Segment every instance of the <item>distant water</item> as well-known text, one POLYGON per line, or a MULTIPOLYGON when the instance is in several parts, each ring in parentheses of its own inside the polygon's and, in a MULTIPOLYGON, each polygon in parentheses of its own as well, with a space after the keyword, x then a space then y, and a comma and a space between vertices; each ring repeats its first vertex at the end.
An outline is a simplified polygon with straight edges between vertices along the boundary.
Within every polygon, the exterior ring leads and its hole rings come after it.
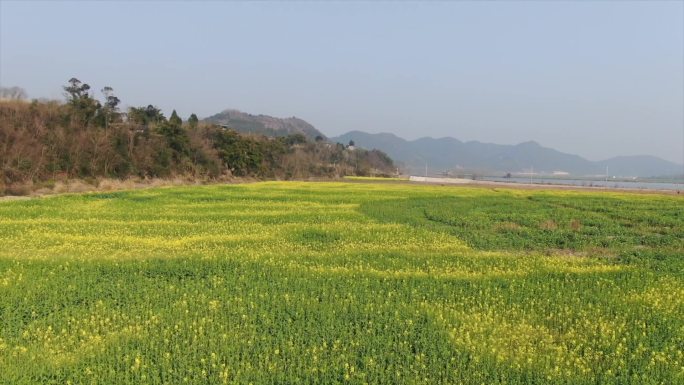
POLYGON ((551 184, 575 186, 597 187, 601 187, 623 189, 642 189, 667 190, 684 191, 684 184, 680 183, 651 182, 637 181, 617 181, 569 179, 564 179, 533 177, 532 179, 523 177, 513 177, 509 178, 499 177, 481 177, 477 180, 483 180, 501 182, 533 184, 551 184))

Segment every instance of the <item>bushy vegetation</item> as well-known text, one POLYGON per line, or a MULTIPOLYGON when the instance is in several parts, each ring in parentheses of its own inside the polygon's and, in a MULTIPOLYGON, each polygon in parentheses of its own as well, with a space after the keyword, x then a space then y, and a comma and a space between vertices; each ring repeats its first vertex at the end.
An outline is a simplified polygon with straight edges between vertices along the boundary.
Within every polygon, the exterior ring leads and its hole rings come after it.
POLYGON ((130 108, 125 114, 119 110, 120 101, 110 86, 102 90, 102 102, 92 95, 89 85, 73 78, 65 88, 66 102, 48 102, 12 100, 0 101, 0 194, 21 191, 21 186, 78 178, 83 179, 108 178, 155 178, 186 177, 193 180, 223 179, 238 176, 265 178, 339 177, 345 175, 385 174, 394 172, 392 161, 383 152, 362 150, 348 151, 344 146, 309 140, 301 134, 275 138, 258 135, 246 135, 215 125, 201 123, 194 113, 184 122, 175 112, 167 119, 159 108, 152 106, 130 108))
POLYGON ((253 184, 152 189, 124 192, 72 195, 0 203, 0 379, 0 383, 23 384, 196 384, 349 383, 550 384, 684 384, 684 221, 681 211, 684 201, 679 196, 473 189, 382 183, 330 183, 268 182, 253 184))

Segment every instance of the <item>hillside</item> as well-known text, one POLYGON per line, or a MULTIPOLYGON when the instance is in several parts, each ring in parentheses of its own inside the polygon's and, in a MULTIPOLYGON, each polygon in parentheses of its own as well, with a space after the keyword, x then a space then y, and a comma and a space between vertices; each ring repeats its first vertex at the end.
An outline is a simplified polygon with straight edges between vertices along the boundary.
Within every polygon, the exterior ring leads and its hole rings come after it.
POLYGON ((323 134, 306 121, 295 117, 285 118, 280 118, 264 115, 254 115, 232 109, 228 109, 204 119, 205 122, 229 127, 239 132, 246 133, 254 133, 278 137, 301 133, 310 139, 314 139, 319 136, 325 138, 323 134))
POLYGON ((308 140, 302 133, 309 137, 319 131, 297 118, 284 119, 282 124, 266 117, 258 117, 260 121, 282 134, 275 138, 262 135, 247 135, 206 122, 199 122, 194 113, 184 122, 175 111, 167 118, 156 106, 132 107, 125 112, 119 110, 119 99, 110 93, 104 101, 100 102, 87 92, 89 86, 73 77, 64 88, 68 95, 66 102, 51 101, 47 102, 0 101, 0 195, 20 195, 76 179, 95 184, 102 178, 147 180, 151 178, 180 178, 190 181, 223 180, 238 177, 281 179, 389 174, 396 170, 391 159, 378 150, 349 149, 318 140, 308 140))
POLYGON ((607 166, 610 175, 630 177, 631 176, 643 177, 650 176, 677 175, 682 173, 682 166, 653 156, 623 156, 597 162, 587 160, 579 156, 565 153, 543 146, 533 141, 526 142, 515 145, 502 145, 473 141, 465 142, 449 137, 435 139, 427 137, 408 141, 390 133, 372 134, 359 131, 352 131, 337 137, 330 138, 331 141, 346 143, 352 140, 357 144, 365 148, 376 148, 385 152, 396 161, 402 163, 410 173, 424 173, 426 161, 430 173, 455 172, 505 173, 528 172, 532 168, 539 173, 551 173, 555 171, 562 171, 579 176, 604 174, 607 166))
POLYGON ((638 155, 636 156, 620 156, 597 162, 603 169, 608 168, 609 174, 622 175, 649 176, 657 176, 680 175, 684 172, 684 166, 675 164, 654 156, 644 155, 638 155))

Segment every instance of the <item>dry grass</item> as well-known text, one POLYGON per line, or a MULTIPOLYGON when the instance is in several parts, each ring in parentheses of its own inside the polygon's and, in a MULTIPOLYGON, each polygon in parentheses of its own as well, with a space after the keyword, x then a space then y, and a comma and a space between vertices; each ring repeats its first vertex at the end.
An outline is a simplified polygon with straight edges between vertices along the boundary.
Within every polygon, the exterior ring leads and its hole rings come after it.
POLYGON ((169 186, 200 185, 219 183, 238 183, 253 182, 257 179, 247 178, 237 178, 210 180, 201 180, 190 177, 175 177, 171 178, 131 178, 123 180, 108 178, 102 178, 89 180, 77 179, 60 180, 48 183, 27 183, 7 185, 0 185, 0 197, 4 196, 39 196, 72 193, 130 190, 169 186))
POLYGON ((580 231, 582 227, 581 223, 578 219, 574 219, 570 222, 569 226, 571 230, 576 231, 580 231))
POLYGON ((553 220, 549 219, 541 223, 539 227, 543 230, 555 230, 558 228, 558 224, 553 220))
POLYGON ((510 222, 506 221, 506 222, 497 223, 494 227, 495 232, 496 231, 518 231, 522 228, 521 227, 520 225, 514 222, 510 222))

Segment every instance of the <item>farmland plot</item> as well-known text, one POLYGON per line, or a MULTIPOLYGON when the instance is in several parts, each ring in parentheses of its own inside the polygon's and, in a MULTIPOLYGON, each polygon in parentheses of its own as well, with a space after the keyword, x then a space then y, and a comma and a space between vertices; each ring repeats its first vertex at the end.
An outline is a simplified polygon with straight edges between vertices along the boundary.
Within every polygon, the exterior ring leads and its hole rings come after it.
POLYGON ((72 195, 0 203, 0 384, 261 384, 284 383, 607 384, 684 384, 684 200, 677 196, 438 187, 395 184, 272 182, 242 185, 165 188, 124 192, 72 195))

